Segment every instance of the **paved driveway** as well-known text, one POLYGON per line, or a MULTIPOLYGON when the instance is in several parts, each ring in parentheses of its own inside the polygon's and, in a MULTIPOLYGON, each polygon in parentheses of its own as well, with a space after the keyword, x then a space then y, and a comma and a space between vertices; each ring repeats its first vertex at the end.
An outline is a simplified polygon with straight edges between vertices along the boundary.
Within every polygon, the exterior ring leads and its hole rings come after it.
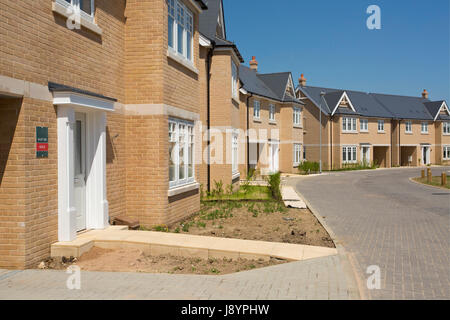
MULTIPOLYGON (((359 279, 360 287, 365 289, 366 297, 376 299, 450 299, 450 233, 450 191, 421 185, 409 181, 410 177, 420 176, 420 169, 389 169, 384 170, 357 172, 333 173, 315 177, 297 178, 291 181, 319 215, 325 217, 326 223, 349 254, 359 279), (381 290, 367 290, 366 279, 370 276, 366 274, 367 266, 378 265, 381 270, 381 290)), ((449 168, 433 168, 433 174, 438 175, 449 168)))

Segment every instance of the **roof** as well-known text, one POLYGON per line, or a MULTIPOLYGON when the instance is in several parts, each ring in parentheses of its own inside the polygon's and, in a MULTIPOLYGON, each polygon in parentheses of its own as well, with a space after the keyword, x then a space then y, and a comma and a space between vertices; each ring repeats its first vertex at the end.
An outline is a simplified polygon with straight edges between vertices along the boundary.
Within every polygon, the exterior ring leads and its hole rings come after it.
POLYGON ((54 92, 71 92, 85 95, 111 101, 116 102, 117 102, 117 99, 104 96, 103 95, 84 90, 64 85, 51 82, 48 82, 48 85, 49 91, 54 92))
POLYGON ((199 17, 199 29, 200 33, 214 43, 215 47, 225 47, 233 49, 241 63, 245 61, 244 60, 237 47, 236 44, 226 39, 226 35, 225 20, 223 6, 223 0, 208 0, 208 10, 202 12, 199 17), (218 30, 219 22, 222 22, 223 32, 219 33, 217 32, 218 30))
MULTIPOLYGON (((365 117, 390 118, 400 119, 423 120, 433 120, 439 111, 444 101, 437 101, 433 102, 427 99, 421 97, 417 97, 371 93, 349 90, 318 87, 303 86, 298 88, 318 107, 326 114, 331 115, 338 103, 344 92, 346 93, 355 109, 355 112, 346 108, 338 108, 335 114, 353 114, 365 117), (328 105, 326 106, 320 96, 321 92, 325 92, 325 99, 328 105)), ((440 115, 437 120, 449 120, 450 116, 440 115)))
POLYGON ((203 0, 194 0, 198 3, 202 10, 207 10, 208 8, 208 7, 207 3, 203 0))
POLYGON ((282 73, 260 74, 248 67, 241 64, 239 71, 240 79, 244 89, 253 94, 268 98, 282 102, 290 102, 302 104, 304 103, 295 98, 284 94, 288 83, 291 77, 291 73, 287 72, 282 73))
POLYGON ((447 106, 447 110, 449 111, 446 102, 443 100, 439 101, 426 102, 425 105, 426 107, 430 113, 432 117, 436 118, 438 120, 450 120, 450 116, 447 112, 447 115, 444 115, 440 114, 440 112, 442 108, 443 105, 447 106))

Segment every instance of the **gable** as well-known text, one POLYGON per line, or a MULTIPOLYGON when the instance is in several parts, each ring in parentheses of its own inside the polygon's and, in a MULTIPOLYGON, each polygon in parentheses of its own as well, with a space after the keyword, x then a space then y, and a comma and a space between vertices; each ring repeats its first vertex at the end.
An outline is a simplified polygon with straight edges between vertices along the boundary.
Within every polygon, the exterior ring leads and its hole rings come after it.
POLYGON ((292 78, 291 75, 288 80, 288 82, 286 86, 285 94, 290 95, 288 96, 294 97, 296 96, 292 78))
POLYGON ((337 108, 346 108, 352 110, 353 112, 357 112, 356 111, 353 105, 346 92, 344 91, 341 96, 337 103, 333 110, 332 115, 339 109, 337 108))

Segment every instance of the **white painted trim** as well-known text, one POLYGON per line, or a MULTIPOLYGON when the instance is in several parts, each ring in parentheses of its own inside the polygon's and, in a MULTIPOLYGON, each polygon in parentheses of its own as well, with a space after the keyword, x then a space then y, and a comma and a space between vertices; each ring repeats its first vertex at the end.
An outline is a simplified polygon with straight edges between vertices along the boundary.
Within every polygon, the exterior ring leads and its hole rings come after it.
POLYGON ((164 104, 129 104, 124 106, 124 111, 126 115, 137 115, 141 116, 148 115, 165 115, 186 120, 193 121, 200 121, 200 114, 185 110, 178 107, 173 106, 164 104))
POLYGON ((199 45, 203 47, 210 48, 212 47, 212 44, 210 40, 201 34, 199 34, 199 45))
POLYGON ((167 51, 167 57, 171 59, 185 67, 191 71, 198 75, 199 73, 199 71, 195 66, 192 61, 190 61, 183 56, 179 54, 169 47, 167 51))
POLYGON ((248 91, 243 88, 239 88, 241 89, 239 90, 241 94, 242 93, 243 95, 247 95, 248 93, 248 91))
POLYGON ((334 115, 338 108, 344 97, 346 98, 351 108, 354 112, 356 112, 355 107, 354 109, 353 105, 346 92, 344 91, 336 106, 333 111, 331 115, 332 116, 334 115))
POLYGON ((168 197, 172 197, 178 195, 189 192, 194 190, 198 190, 200 188, 200 184, 196 182, 194 183, 193 183, 179 187, 168 190, 168 197))
MULTIPOLYGON (((103 31, 94 21, 94 20, 93 16, 92 19, 85 17, 89 15, 86 15, 80 14, 80 24, 84 27, 99 35, 102 35, 103 31)), ((61 15, 67 18, 71 17, 74 13, 73 11, 68 9, 69 7, 67 7, 56 1, 52 3, 52 11, 61 15)), ((71 9, 73 7, 71 6, 70 6, 71 9)))
POLYGON ((60 106, 65 105, 76 107, 79 107, 111 112, 114 111, 114 102, 112 101, 83 94, 68 91, 66 92, 53 92, 54 99, 53 100, 53 104, 60 106))
POLYGON ((448 115, 450 116, 450 110, 447 105, 445 101, 444 100, 437 114, 434 119, 434 121, 436 121, 440 114, 440 111, 441 113, 443 107, 445 107, 446 110, 448 115))

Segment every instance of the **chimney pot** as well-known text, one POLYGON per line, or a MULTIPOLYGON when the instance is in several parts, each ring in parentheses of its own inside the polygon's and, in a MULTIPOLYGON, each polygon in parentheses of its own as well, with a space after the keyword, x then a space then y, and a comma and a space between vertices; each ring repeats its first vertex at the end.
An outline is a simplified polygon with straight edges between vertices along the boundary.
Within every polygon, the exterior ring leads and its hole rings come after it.
POLYGON ((252 60, 249 62, 250 66, 251 69, 257 72, 258 70, 258 62, 256 61, 256 57, 254 56, 252 56, 252 60))
POLYGON ((301 74, 301 78, 300 76, 299 81, 300 86, 304 87, 305 85, 306 87, 306 77, 305 79, 304 74, 301 74))
POLYGON ((422 96, 424 99, 428 99, 429 98, 429 94, 427 90, 425 88, 423 92, 422 91, 422 96))

